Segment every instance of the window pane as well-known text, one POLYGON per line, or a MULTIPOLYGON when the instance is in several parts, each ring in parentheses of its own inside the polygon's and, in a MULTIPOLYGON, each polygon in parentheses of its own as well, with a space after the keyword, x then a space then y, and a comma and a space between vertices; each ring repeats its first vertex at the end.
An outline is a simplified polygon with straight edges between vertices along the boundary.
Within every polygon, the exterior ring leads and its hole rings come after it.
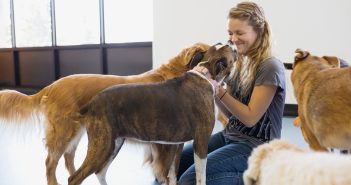
POLYGON ((56 25, 57 45, 69 45, 92 44, 96 44, 100 43, 100 36, 99 13, 99 0, 55 0, 56 14, 56 25))
POLYGON ((153 41, 153 0, 105 0, 105 28, 106 42, 109 43, 139 42, 148 41, 153 41))
POLYGON ((50 0, 14 0, 14 8, 16 45, 18 47, 48 46, 51 46, 51 23, 50 4, 50 0))
POLYGON ((0 0, 0 41, 0 48, 10 48, 12 47, 11 38, 11 28, 10 9, 10 0, 0 0))

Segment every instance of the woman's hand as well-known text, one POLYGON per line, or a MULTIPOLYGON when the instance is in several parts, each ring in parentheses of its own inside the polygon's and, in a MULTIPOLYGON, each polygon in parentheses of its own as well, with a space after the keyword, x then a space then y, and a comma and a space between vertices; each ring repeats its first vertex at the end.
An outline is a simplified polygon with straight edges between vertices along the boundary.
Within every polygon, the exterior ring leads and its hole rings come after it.
POLYGON ((202 66, 198 65, 193 68, 193 69, 199 72, 205 76, 211 83, 213 86, 215 90, 215 95, 218 95, 219 89, 219 84, 213 79, 211 74, 209 73, 208 69, 202 66))

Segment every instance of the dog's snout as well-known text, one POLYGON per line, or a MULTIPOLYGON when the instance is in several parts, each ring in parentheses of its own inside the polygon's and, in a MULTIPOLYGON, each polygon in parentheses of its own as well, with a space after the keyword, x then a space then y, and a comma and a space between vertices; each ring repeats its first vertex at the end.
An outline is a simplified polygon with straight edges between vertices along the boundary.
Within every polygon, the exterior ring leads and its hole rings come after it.
POLYGON ((236 45, 231 41, 229 39, 226 45, 230 47, 232 52, 232 55, 234 59, 235 60, 237 56, 237 49, 236 45))

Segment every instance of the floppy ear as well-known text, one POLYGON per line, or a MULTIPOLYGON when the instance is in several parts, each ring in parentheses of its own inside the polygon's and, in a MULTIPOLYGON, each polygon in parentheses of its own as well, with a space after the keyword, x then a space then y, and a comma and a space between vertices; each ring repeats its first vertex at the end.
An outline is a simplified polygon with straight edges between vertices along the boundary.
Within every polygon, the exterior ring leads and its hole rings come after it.
POLYGON ((199 51, 195 53, 188 65, 189 65, 189 69, 192 69, 203 59, 204 55, 205 52, 204 52, 199 51))
POLYGON ((330 65, 335 68, 340 68, 340 62, 339 58, 332 56, 323 56, 322 58, 326 60, 328 63, 330 65))

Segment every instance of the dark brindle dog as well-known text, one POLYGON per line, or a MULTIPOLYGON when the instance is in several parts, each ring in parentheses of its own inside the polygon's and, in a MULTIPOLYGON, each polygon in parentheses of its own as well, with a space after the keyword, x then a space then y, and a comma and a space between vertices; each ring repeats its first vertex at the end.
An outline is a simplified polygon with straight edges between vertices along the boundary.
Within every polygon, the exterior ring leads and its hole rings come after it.
MULTIPOLYGON (((214 126, 215 120, 214 88, 208 79, 202 74, 196 71, 192 70, 179 77, 159 83, 149 84, 133 84, 113 86, 99 93, 86 105, 81 109, 81 113, 86 119, 85 125, 87 130, 88 138, 89 142, 87 155, 82 165, 69 179, 69 185, 78 185, 88 176, 93 173, 106 174, 109 165, 115 157, 123 144, 125 139, 133 139, 151 143, 182 144, 187 141, 194 139, 194 147, 197 185, 206 183, 206 173, 207 149, 208 141, 214 126)), ((226 45, 219 48, 213 46, 206 52, 200 65, 206 67, 217 82, 224 78, 229 74, 234 62, 233 51, 230 46, 226 45)), ((172 166, 169 172, 170 180, 169 184, 176 184, 176 171, 178 167, 179 157, 182 147, 179 147, 173 158, 172 166)), ((99 179, 101 184, 106 184, 105 178, 99 179)), ((106 175, 98 175, 103 178, 106 175)))

